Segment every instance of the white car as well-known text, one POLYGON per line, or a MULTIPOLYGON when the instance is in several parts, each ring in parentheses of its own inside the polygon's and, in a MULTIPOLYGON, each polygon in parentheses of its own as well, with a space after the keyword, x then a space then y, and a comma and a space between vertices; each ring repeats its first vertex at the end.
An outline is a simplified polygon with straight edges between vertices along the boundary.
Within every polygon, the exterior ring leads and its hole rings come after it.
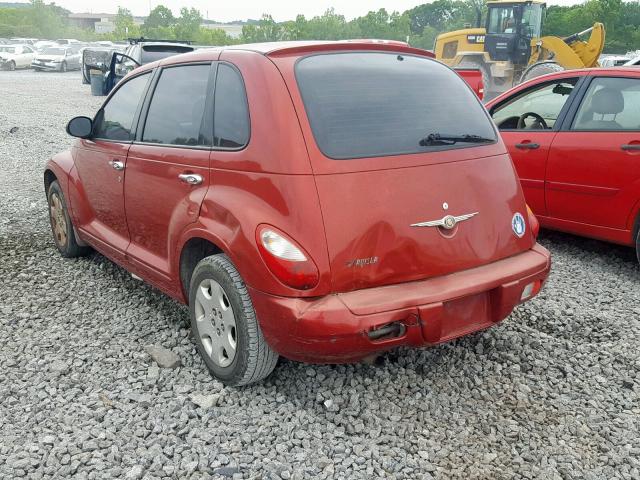
POLYGON ((638 56, 634 58, 625 63, 624 66, 640 66, 640 56, 638 56))
POLYGON ((630 59, 629 57, 625 56, 612 55, 602 56, 599 62, 601 67, 615 67, 625 65, 630 59))
POLYGON ((33 45, 36 51, 36 52, 40 52, 45 49, 51 47, 57 47, 60 45, 59 44, 53 41, 49 41, 45 40, 43 41, 39 41, 37 42, 33 45))
POLYGON ((15 45, 0 45, 0 69, 7 70, 14 70, 20 68, 30 68, 35 55, 33 47, 26 45, 15 45))
POLYGON ((81 61, 82 57, 79 46, 71 45, 73 46, 60 46, 47 48, 37 54, 30 66, 36 71, 53 71, 66 72, 70 70, 76 70, 81 68, 81 61))

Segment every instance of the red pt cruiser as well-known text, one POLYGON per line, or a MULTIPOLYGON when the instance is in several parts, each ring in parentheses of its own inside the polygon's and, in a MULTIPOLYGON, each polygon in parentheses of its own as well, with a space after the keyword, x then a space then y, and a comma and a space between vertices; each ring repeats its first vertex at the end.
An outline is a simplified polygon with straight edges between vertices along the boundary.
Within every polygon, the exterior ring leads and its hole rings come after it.
POLYGON ((226 384, 241 385, 264 379, 273 369, 279 356, 310 362, 353 362, 394 347, 432 345, 489 327, 508 316, 515 306, 537 294, 550 271, 550 254, 536 242, 537 222, 527 207, 507 150, 476 95, 454 71, 432 59, 428 52, 401 45, 360 41, 258 44, 208 50, 172 57, 137 69, 120 82, 94 118, 73 118, 66 130, 79 139, 72 148, 48 161, 44 176, 55 243, 64 257, 78 256, 92 247, 177 300, 189 304, 193 337, 211 373, 226 384))

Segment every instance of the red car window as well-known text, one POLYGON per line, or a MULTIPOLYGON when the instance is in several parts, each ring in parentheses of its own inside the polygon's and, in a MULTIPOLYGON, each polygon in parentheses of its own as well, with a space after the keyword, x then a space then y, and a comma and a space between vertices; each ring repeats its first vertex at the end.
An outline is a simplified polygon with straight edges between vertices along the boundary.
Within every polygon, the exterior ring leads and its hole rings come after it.
POLYGON ((210 145, 210 135, 202 134, 201 127, 205 106, 210 68, 210 63, 202 65, 189 65, 167 68, 163 69, 152 98, 146 120, 142 141, 151 143, 177 145, 210 145))
POLYGON ((578 79, 570 78, 539 85, 493 109, 492 116, 496 124, 501 130, 518 128, 518 119, 527 113, 531 113, 541 116, 545 123, 536 120, 535 116, 530 116, 521 127, 535 129, 553 128, 557 119, 570 96, 578 79))
POLYGON ((94 121, 94 137, 100 139, 118 141, 131 141, 134 137, 133 121, 139 104, 150 77, 149 72, 130 79, 116 91, 105 106, 98 113, 94 121))
POLYGON ((619 131, 632 130, 640 130, 640 79, 611 77, 600 77, 593 80, 576 115, 572 126, 573 130, 619 131))

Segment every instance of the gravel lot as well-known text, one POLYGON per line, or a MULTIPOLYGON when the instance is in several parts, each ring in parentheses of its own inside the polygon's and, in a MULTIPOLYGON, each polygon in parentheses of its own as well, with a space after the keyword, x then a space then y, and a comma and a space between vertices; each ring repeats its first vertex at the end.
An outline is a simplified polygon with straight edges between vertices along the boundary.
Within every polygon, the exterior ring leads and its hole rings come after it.
POLYGON ((225 388, 208 375, 189 338, 187 309, 139 282, 98 254, 79 260, 63 260, 51 242, 41 172, 46 159, 72 142, 63 129, 68 119, 79 114, 92 114, 101 102, 80 83, 80 73, 0 72, 0 478, 30 477, 119 478, 427 478, 503 479, 520 478, 567 479, 640 478, 640 270, 632 250, 567 235, 545 232, 540 241, 553 252, 554 270, 544 292, 496 328, 437 348, 414 351, 404 350, 385 355, 379 365, 311 366, 283 360, 265 383, 240 389, 225 388), (167 347, 181 357, 181 368, 159 369, 144 350, 151 344, 167 347))

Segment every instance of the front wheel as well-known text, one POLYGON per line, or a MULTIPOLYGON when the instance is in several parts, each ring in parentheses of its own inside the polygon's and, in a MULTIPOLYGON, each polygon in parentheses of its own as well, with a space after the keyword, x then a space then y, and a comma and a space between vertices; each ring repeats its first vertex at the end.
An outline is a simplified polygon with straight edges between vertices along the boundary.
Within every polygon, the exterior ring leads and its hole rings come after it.
POLYGON ((15 71, 16 69, 16 65, 14 61, 10 61, 9 64, 9 70, 11 71, 15 71))
POLYGON ((267 377, 275 367, 279 356, 268 345, 262 333, 247 289, 238 271, 226 255, 220 254, 205 258, 198 263, 191 278, 189 298, 191 329, 198 350, 211 374, 226 385, 239 386, 257 382, 267 377))
POLYGON ((53 181, 49 187, 47 195, 50 222, 55 244, 62 256, 66 258, 70 258, 84 256, 90 252, 90 248, 78 245, 73 227, 68 211, 63 193, 57 181, 53 181))

